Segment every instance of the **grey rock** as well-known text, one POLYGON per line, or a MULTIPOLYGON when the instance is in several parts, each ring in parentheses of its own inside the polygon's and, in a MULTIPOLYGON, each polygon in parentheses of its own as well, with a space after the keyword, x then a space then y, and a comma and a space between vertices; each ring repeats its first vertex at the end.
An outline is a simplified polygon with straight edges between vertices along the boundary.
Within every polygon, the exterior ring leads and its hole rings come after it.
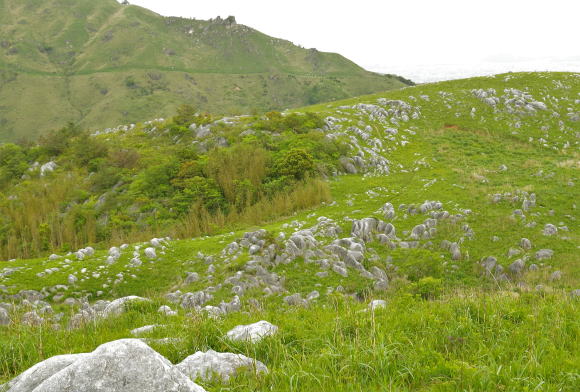
POLYGON ((514 248, 510 248, 507 255, 509 259, 520 254, 522 250, 514 248))
POLYGON ((460 260, 461 258, 461 253, 459 245, 455 242, 452 242, 450 246, 450 251, 452 255, 452 260, 460 260))
POLYGON ((532 249, 532 244, 530 240, 526 238, 522 238, 520 241, 520 247, 525 250, 529 250, 532 249))
POLYGON ((225 314, 236 312, 241 310, 241 303, 240 299, 238 295, 235 295, 231 302, 226 302, 222 301, 220 304, 220 310, 225 314))
POLYGON ((258 245, 255 244, 250 246, 249 251, 250 255, 252 255, 256 254, 260 251, 261 247, 258 245))
POLYGON ((214 375, 218 377, 224 382, 228 382, 230 378, 245 369, 254 373, 268 373, 267 367, 261 362, 240 354, 226 353, 219 353, 212 350, 205 352, 198 352, 186 358, 175 367, 189 378, 194 379, 199 378, 205 381, 210 381, 214 375))
POLYGON ((553 250, 549 249, 540 249, 540 250, 536 252, 535 256, 537 260, 542 260, 549 259, 553 256, 554 252, 553 250))
POLYGON ((377 291, 384 291, 388 289, 389 288, 389 284, 388 280, 386 280, 380 279, 376 281, 373 287, 374 290, 377 291))
POLYGON ((332 270, 336 273, 344 277, 348 277, 348 271, 343 267, 339 265, 336 264, 332 266, 332 270))
MULTIPOLYGON (((29 392, 36 391, 36 388, 46 380, 63 369, 67 367, 76 361, 87 356, 89 354, 74 354, 70 355, 61 355, 52 357, 35 365, 24 372, 3 387, 10 392, 29 392)), ((1 385, 0 390, 4 391, 1 385)))
POLYGON ((234 254, 238 252, 240 248, 240 246, 237 242, 233 242, 226 246, 226 248, 224 250, 225 253, 230 255, 234 254))
POLYGON ((96 350, 89 354, 80 354, 54 357, 36 365, 8 384, 10 389, 6 392, 60 392, 64 391, 107 392, 119 391, 128 392, 204 392, 205 390, 193 382, 176 368, 165 358, 156 352, 143 342, 137 339, 122 339, 99 346, 96 350))
POLYGON ((309 301, 311 301, 320 297, 320 293, 318 291, 314 290, 315 291, 310 292, 307 297, 306 299, 309 301))
POLYGON ((266 337, 271 336, 277 333, 278 327, 266 321, 263 320, 256 323, 247 325, 239 325, 234 328, 227 333, 227 337, 231 340, 236 341, 247 341, 252 343, 256 343, 266 337))
POLYGON ((128 303, 137 302, 150 302, 150 300, 148 299, 136 296, 126 296, 128 297, 123 297, 115 300, 108 304, 102 312, 101 316, 106 318, 112 316, 119 315, 125 312, 125 308, 128 303))
POLYGON ((492 256, 488 256, 483 260, 481 264, 485 271, 488 275, 492 273, 493 269, 495 268, 497 264, 497 260, 496 258, 492 256))
POLYGON ((284 302, 289 305, 292 306, 300 306, 305 307, 308 305, 308 301, 302 298, 302 296, 298 293, 292 295, 284 297, 284 302))
POLYGON ((370 271, 375 278, 379 280, 383 280, 388 281, 388 277, 385 271, 378 267, 374 266, 372 267, 371 267, 370 271))
POLYGON ((212 295, 203 291, 199 291, 194 293, 185 293, 181 298, 181 306, 186 309, 194 308, 198 306, 202 306, 213 298, 212 295))
POLYGON ((340 162, 346 172, 350 174, 357 174, 358 172, 353 160, 350 158, 342 157, 341 159, 340 157, 340 162))
POLYGON ((151 247, 149 247, 144 250, 145 255, 147 258, 152 260, 157 258, 157 256, 155 248, 151 247))
POLYGON ((420 240, 423 236, 427 229, 425 225, 421 224, 419 224, 412 229, 410 237, 414 240, 420 240))
POLYGON ((378 224, 378 220, 374 218, 366 218, 359 220, 354 220, 351 232, 352 237, 360 238, 362 241, 367 242, 372 241, 373 237, 373 233, 377 228, 378 224))
POLYGON ((195 272, 190 272, 188 273, 184 283, 186 284, 190 284, 196 282, 200 279, 199 274, 195 272))
POLYGON ((37 326, 41 325, 44 321, 45 320, 36 313, 36 312, 32 311, 31 312, 27 312, 23 314, 21 320, 22 324, 30 326, 37 326))
POLYGON ((550 281, 556 281, 561 280, 562 276, 562 272, 558 270, 552 273, 549 278, 550 281))
POLYGON ((515 275, 520 275, 523 271, 525 266, 525 262, 521 259, 518 259, 511 264, 510 264, 509 268, 508 268, 511 273, 515 275))
POLYGON ((394 207, 391 203, 385 203, 381 209, 381 211, 384 215, 385 219, 390 220, 394 218, 396 213, 394 207))
POLYGON ((179 304, 179 303, 181 300, 182 295, 181 291, 177 290, 177 291, 170 293, 166 294, 165 297, 167 300, 168 301, 173 304, 179 304))
POLYGON ((372 311, 374 311, 378 309, 382 309, 387 307, 387 302, 384 300, 374 300, 370 302, 368 308, 372 311))
POLYGON ((138 328, 136 328, 130 331, 130 333, 134 336, 138 336, 140 335, 149 333, 158 328, 162 327, 163 326, 159 325, 155 324, 157 325, 149 325, 138 328))
POLYGON ((8 325, 11 323, 11 319, 7 309, 0 307, 0 325, 8 325))
POLYGON ((557 234, 558 230, 557 227, 551 224, 546 224, 543 230, 543 234, 547 236, 551 236, 557 234))
POLYGON ((160 306, 160 307, 157 312, 164 315, 169 316, 175 316, 178 314, 177 312, 172 310, 169 306, 165 305, 160 306))

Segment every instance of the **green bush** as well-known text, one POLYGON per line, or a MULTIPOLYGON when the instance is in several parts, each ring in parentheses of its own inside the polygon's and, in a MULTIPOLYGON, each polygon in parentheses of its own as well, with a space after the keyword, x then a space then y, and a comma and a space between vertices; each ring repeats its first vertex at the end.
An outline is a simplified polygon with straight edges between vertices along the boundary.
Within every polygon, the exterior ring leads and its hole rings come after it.
POLYGON ((186 179, 181 182, 182 189, 174 196, 173 200, 174 208, 181 214, 187 213, 192 205, 200 201, 207 210, 211 212, 226 209, 226 202, 219 188, 214 180, 199 176, 195 176, 186 179))
POLYGON ((144 195, 153 198, 169 196, 173 193, 174 189, 170 182, 175 176, 179 168, 177 161, 171 161, 171 162, 163 164, 152 166, 140 172, 135 180, 131 185, 131 192, 137 195, 144 195))
POLYGON ((443 284, 441 279, 437 279, 432 277, 426 277, 421 279, 417 282, 411 285, 411 289, 414 295, 420 296, 422 299, 430 300, 439 298, 443 291, 443 284))
POLYGON ((25 153, 22 147, 14 144, 5 144, 0 146, 0 183, 19 178, 26 172, 28 165, 25 153))
POLYGON ((279 159, 275 162, 275 171, 276 175, 279 175, 292 177, 297 180, 302 180, 307 176, 314 173, 315 166, 313 157, 310 153, 303 149, 293 149, 288 151, 279 159))

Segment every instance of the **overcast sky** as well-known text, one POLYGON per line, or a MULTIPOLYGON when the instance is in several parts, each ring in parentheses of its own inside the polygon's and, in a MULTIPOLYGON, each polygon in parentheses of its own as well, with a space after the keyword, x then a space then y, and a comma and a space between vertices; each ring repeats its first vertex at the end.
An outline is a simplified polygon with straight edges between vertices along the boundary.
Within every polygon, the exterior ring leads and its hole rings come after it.
POLYGON ((272 36, 286 39, 304 47, 339 53, 368 69, 383 72, 395 72, 417 78, 436 78, 437 72, 464 74, 516 70, 567 70, 580 72, 580 0, 359 0, 355 1, 335 0, 296 0, 292 1, 262 0, 128 0, 133 4, 143 6, 163 15, 189 17, 200 19, 234 15, 239 23, 247 25, 272 36))

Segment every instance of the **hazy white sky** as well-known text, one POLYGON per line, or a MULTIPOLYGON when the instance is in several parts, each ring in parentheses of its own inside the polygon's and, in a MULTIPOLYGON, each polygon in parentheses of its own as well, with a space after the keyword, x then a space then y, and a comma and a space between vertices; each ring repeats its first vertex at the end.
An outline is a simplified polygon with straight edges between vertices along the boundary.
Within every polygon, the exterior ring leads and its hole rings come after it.
POLYGON ((133 4, 140 5, 166 16, 180 16, 201 19, 234 15, 239 23, 255 28, 269 35, 286 39, 304 47, 339 53, 368 69, 387 72, 391 69, 424 68, 428 65, 442 65, 476 67, 493 64, 517 64, 524 68, 533 64, 553 64, 545 67, 580 67, 580 0, 360 0, 356 1, 334 0, 296 0, 292 1, 264 0, 128 0, 133 4))

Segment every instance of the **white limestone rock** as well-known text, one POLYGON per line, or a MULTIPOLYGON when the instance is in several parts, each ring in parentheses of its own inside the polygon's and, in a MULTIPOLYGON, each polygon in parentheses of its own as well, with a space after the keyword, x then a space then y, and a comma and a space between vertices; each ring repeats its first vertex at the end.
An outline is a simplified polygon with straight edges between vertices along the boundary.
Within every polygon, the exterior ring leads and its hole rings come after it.
POLYGON ((176 366, 182 373, 194 380, 199 378, 205 381, 211 380, 214 375, 226 382, 233 376, 241 370, 246 369, 254 373, 268 373, 267 367, 261 362, 240 354, 226 353, 219 353, 212 350, 205 352, 198 352, 188 357, 176 366))
POLYGON ((108 304, 102 312, 101 316, 106 318, 107 317, 124 313, 126 304, 133 302, 148 302, 151 300, 137 296, 126 296, 128 297, 123 297, 115 300, 108 304))
POLYGON ((144 250, 144 252, 146 257, 152 260, 157 258, 157 256, 155 248, 149 247, 144 250))
POLYGON ((100 345, 93 353, 60 356, 51 358, 34 366, 9 383, 7 392, 60 392, 64 391, 107 392, 119 391, 128 392, 205 392, 205 390, 192 381, 175 367, 165 358, 156 352, 143 342, 137 339, 123 339, 100 345))
POLYGON ((370 302, 368 308, 372 311, 379 309, 382 309, 387 307, 387 302, 384 300, 374 300, 370 302))
POLYGON ((8 325, 11 323, 11 319, 9 314, 7 310, 5 308, 1 307, 0 308, 0 326, 3 325, 8 325))
POLYGON ((166 316, 175 316, 178 314, 177 311, 172 310, 169 306, 165 305, 163 305, 158 309, 158 313, 162 314, 166 316))
POLYGON ((258 342, 264 338, 268 336, 274 335, 278 331, 278 327, 266 321, 263 320, 256 323, 247 325, 241 325, 237 326, 231 330, 227 333, 227 337, 231 340, 236 341, 248 341, 252 343, 258 342))
POLYGON ((551 236, 557 234, 558 230, 557 227, 552 224, 546 224, 543 230, 543 234, 546 236, 551 236))
POLYGON ((145 334, 149 333, 158 328, 162 327, 162 325, 154 324, 156 325, 149 325, 138 328, 136 328, 130 331, 131 334, 136 337, 145 334))

